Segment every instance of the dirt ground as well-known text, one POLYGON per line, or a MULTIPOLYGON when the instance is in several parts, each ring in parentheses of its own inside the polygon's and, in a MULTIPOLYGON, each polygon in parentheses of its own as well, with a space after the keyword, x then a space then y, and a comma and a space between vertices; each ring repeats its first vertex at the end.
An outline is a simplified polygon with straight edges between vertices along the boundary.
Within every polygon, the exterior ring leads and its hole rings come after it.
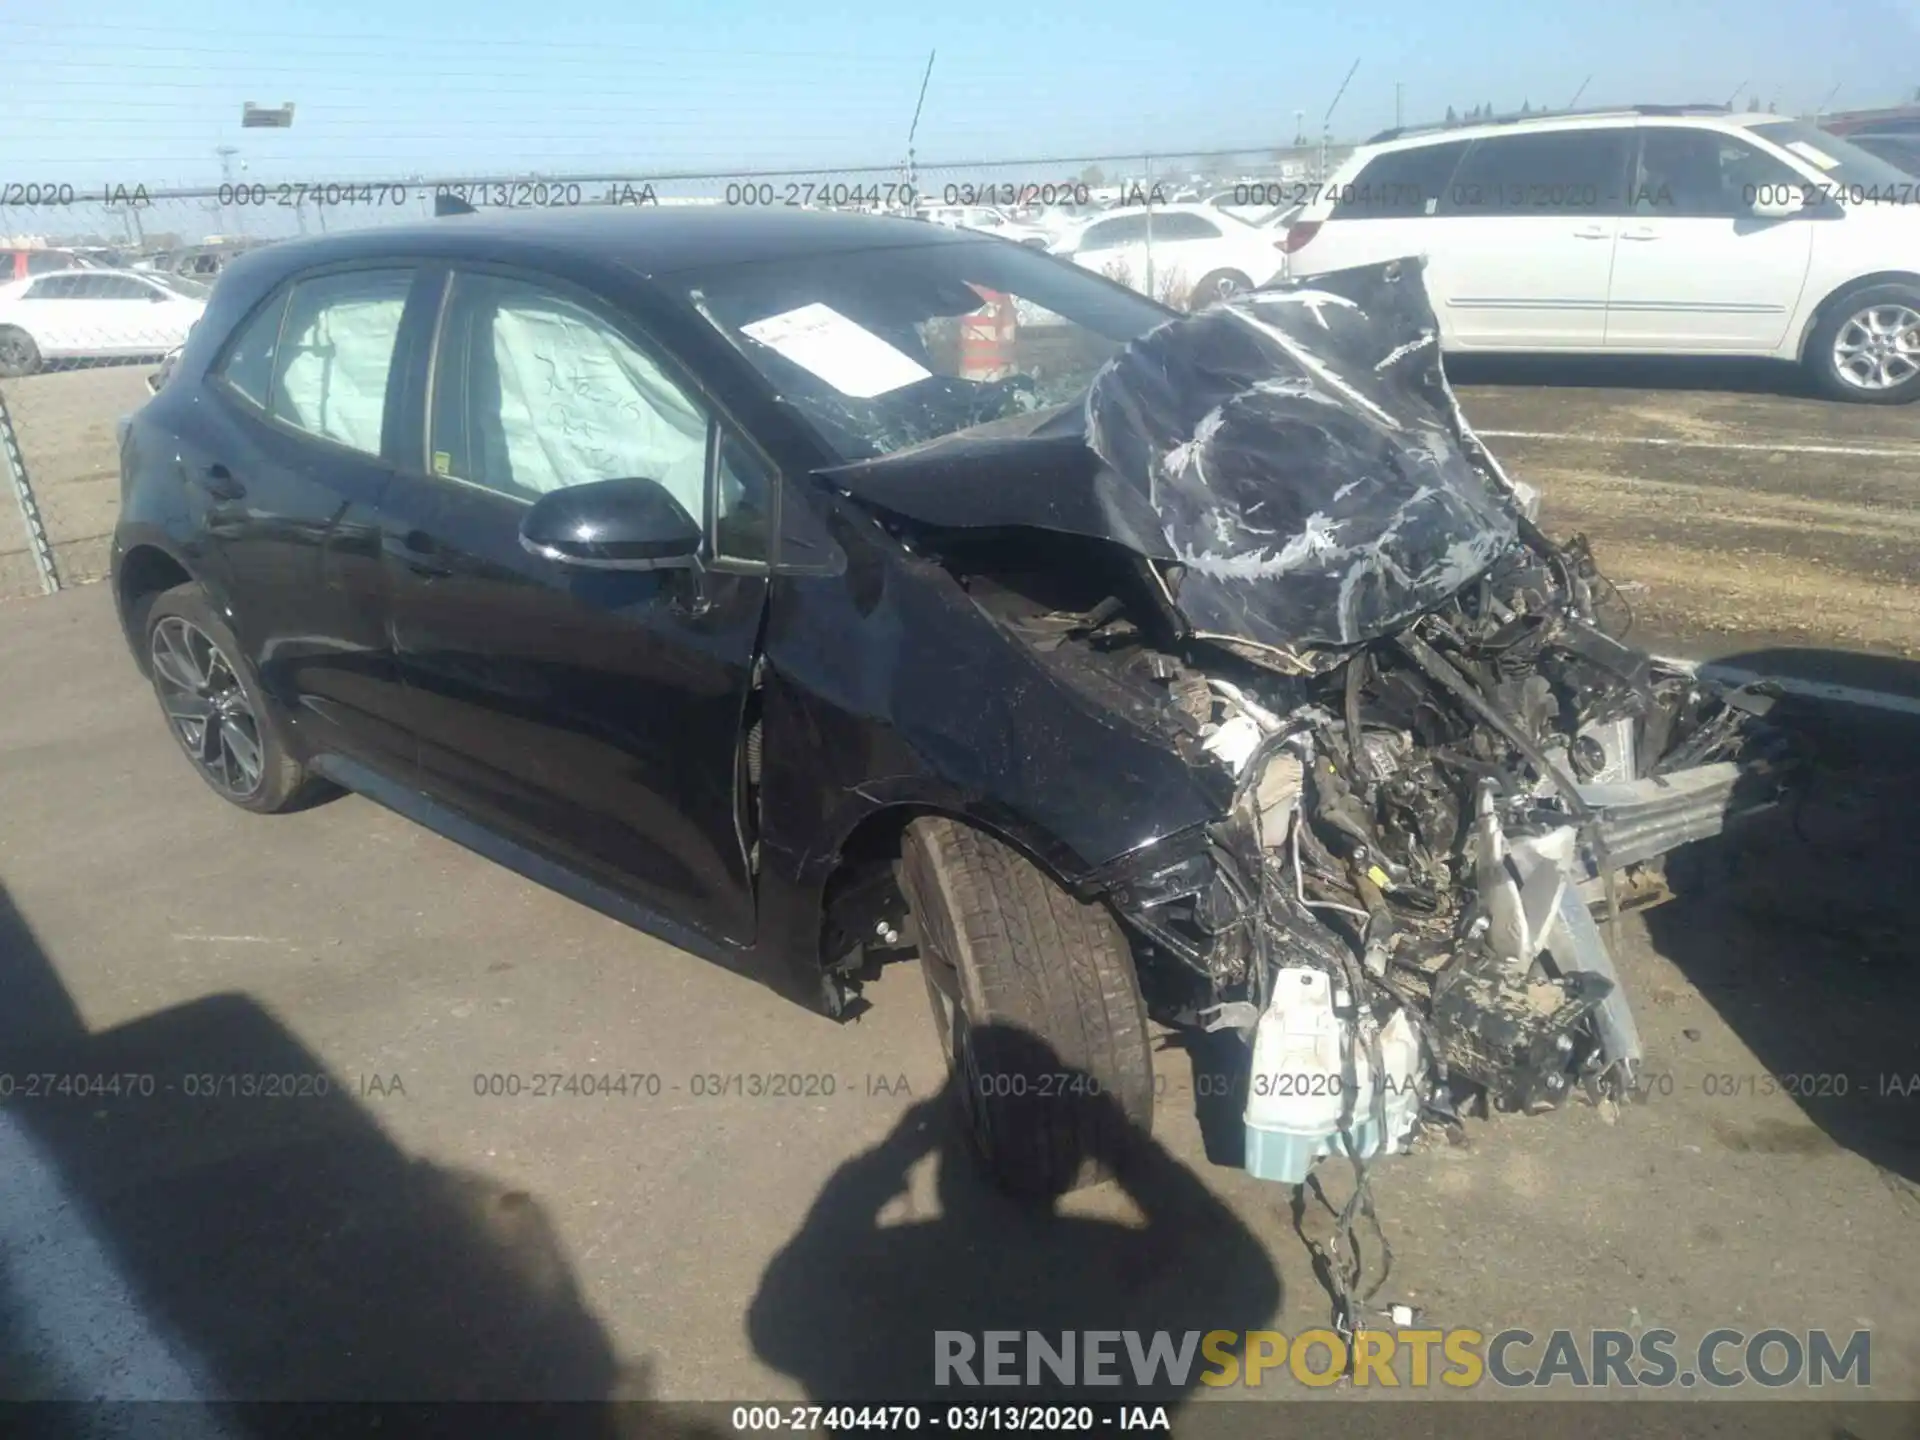
POLYGON ((1543 490, 1543 524, 1553 534, 1588 533, 1604 572, 1622 586, 1643 636, 1696 656, 1778 646, 1826 647, 1913 658, 1920 648, 1920 408, 1843 406, 1772 390, 1784 377, 1767 367, 1656 367, 1643 363, 1534 366, 1557 384, 1522 386, 1471 382, 1506 377, 1519 363, 1459 365, 1463 408, 1511 472, 1543 490), (1638 388, 1671 377, 1699 388, 1638 388))

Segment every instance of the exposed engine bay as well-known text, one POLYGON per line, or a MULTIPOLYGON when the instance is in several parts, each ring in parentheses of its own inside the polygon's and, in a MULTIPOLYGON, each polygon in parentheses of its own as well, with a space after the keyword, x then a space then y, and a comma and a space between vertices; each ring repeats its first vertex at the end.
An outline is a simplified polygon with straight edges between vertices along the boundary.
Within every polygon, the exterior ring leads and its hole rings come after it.
POLYGON ((1143 847, 1099 876, 1097 889, 1137 937, 1142 987, 1162 1020, 1243 1039, 1247 1048, 1246 1168, 1297 1185, 1326 1154, 1365 1158, 1404 1149, 1421 1116, 1453 1117, 1464 1100, 1524 1111, 1628 1092, 1643 1052, 1607 938, 1622 910, 1661 893, 1661 857, 1776 799, 1789 769, 1789 740, 1767 723, 1768 695, 1720 690, 1625 644, 1626 608, 1580 537, 1558 545, 1534 524, 1534 499, 1471 434, 1445 380, 1417 262, 1409 259, 1239 298, 1143 335, 1099 372, 1080 415, 1041 414, 836 472, 846 492, 880 508, 905 544, 947 569, 980 608, 1105 713, 1154 735, 1222 783, 1216 821, 1143 847))
POLYGON ((967 576, 974 595, 1093 693, 1122 685, 1161 714, 1171 742, 1233 775, 1232 802, 1206 837, 1176 862, 1128 875, 1109 896, 1144 941, 1143 981, 1162 1016, 1259 1043, 1265 1016, 1285 1035, 1338 1036, 1339 1050, 1281 1045, 1272 1071, 1255 1066, 1251 1098, 1303 1102, 1266 1108, 1305 1111, 1314 1144, 1273 1163, 1271 1178, 1297 1181, 1348 1125, 1370 1123, 1397 1149, 1423 1106, 1450 1107, 1462 1087, 1506 1109, 1551 1106, 1576 1089, 1627 1090, 1642 1054, 1630 1009, 1597 920, 1659 892, 1659 858, 1678 845, 1719 833, 1731 813, 1771 802, 1784 772, 1785 740, 1765 728, 1766 696, 1724 693, 1621 644, 1606 629, 1607 586, 1582 544, 1560 548, 1531 530, 1462 593, 1392 635, 1359 646, 1312 675, 1284 675, 1200 640, 1175 649, 1111 596, 1077 612, 1028 608, 1017 576, 967 576), (1322 975, 1336 1025, 1290 1007, 1290 989, 1322 975), (1397 1074, 1366 1057, 1396 1023, 1417 1042, 1397 1074), (1355 1095, 1360 1076, 1379 1076, 1375 1095, 1355 1095), (1409 1097, 1385 1113, 1388 1090, 1409 1097))

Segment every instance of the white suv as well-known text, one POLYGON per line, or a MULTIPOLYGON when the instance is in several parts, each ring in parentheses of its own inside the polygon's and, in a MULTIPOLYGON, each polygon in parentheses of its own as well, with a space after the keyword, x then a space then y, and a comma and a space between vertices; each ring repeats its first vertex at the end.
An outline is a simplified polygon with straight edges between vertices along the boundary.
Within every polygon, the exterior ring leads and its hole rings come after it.
POLYGON ((1895 404, 1920 397, 1920 180, 1803 120, 1692 107, 1642 107, 1412 132, 1389 131, 1355 150, 1287 232, 1288 273, 1297 278, 1413 254, 1427 258, 1426 278, 1445 350, 1756 355, 1805 363, 1828 395, 1850 400, 1895 404))

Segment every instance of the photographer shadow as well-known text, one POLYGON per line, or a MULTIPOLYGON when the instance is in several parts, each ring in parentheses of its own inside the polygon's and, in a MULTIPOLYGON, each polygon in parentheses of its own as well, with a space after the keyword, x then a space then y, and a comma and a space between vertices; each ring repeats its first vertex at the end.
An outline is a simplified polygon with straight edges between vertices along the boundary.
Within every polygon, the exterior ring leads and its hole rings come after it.
POLYGON ((539 1200, 526 1190, 410 1155, 381 1129, 374 1108, 404 1103, 406 1076, 333 1072, 251 996, 219 993, 93 1032, 3 885, 0 889, 0 1352, 0 1435, 59 1437, 97 1434, 240 1437, 289 1433, 378 1433, 514 1434, 576 1440, 713 1433, 689 1415, 605 1402, 650 1399, 651 1367, 622 1362, 580 1288, 560 1237, 539 1200), (426 1405, 488 1401, 435 1415, 426 1405), (340 1402, 380 1403, 350 1412, 340 1402))
MULTIPOLYGON (((958 1108, 951 1081, 944 1091, 913 1106, 883 1141, 841 1167, 820 1192, 799 1230, 769 1265, 748 1313, 748 1336, 762 1361, 799 1381, 814 1401, 988 1403, 999 1401, 1178 1403, 1211 1367, 1195 1342, 1183 1374, 1159 1366, 1141 1383, 1123 1336, 1113 1335, 1106 1370, 1116 1383, 1065 1385, 1048 1368, 1012 1363, 1019 1386, 988 1384, 984 1332, 1038 1333, 1057 1352, 1064 1331, 1073 1334, 1080 1367, 1085 1331, 1138 1332, 1143 1349, 1163 1330, 1178 1351, 1190 1333, 1261 1328, 1281 1310, 1282 1285, 1259 1239, 1181 1163, 1101 1096, 1095 1122, 1060 1126, 1080 1152, 1070 1157, 1116 1176, 1114 1190, 1019 1198, 993 1187, 950 1114, 958 1108), (936 1166, 937 1213, 915 1213, 914 1167, 931 1158, 936 1166), (1135 1220, 1080 1213, 1125 1198, 1138 1214, 1135 1220), (960 1332, 973 1343, 964 1365, 943 1367, 938 1357, 967 1355, 966 1344, 935 1332, 960 1332)), ((1038 1038, 1012 1027, 990 1026, 977 1049, 1000 1058, 1009 1074, 1052 1077, 1077 1074, 1038 1038)))

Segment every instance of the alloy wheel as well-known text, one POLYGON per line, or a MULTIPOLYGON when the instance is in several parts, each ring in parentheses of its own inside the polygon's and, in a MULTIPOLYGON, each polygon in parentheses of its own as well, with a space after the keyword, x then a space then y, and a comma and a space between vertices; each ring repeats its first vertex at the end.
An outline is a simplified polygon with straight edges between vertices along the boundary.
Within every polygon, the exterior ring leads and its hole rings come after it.
POLYGON ((1873 305, 1854 314, 1838 328, 1833 345, 1833 365, 1842 379, 1861 390, 1880 391, 1902 385, 1920 373, 1920 313, 1903 303, 1873 305))
POLYGON ((260 723, 232 662, 205 632, 179 616, 167 615, 154 626, 149 646, 155 683, 175 737, 215 787, 236 799, 247 799, 261 787, 264 770, 260 723))

